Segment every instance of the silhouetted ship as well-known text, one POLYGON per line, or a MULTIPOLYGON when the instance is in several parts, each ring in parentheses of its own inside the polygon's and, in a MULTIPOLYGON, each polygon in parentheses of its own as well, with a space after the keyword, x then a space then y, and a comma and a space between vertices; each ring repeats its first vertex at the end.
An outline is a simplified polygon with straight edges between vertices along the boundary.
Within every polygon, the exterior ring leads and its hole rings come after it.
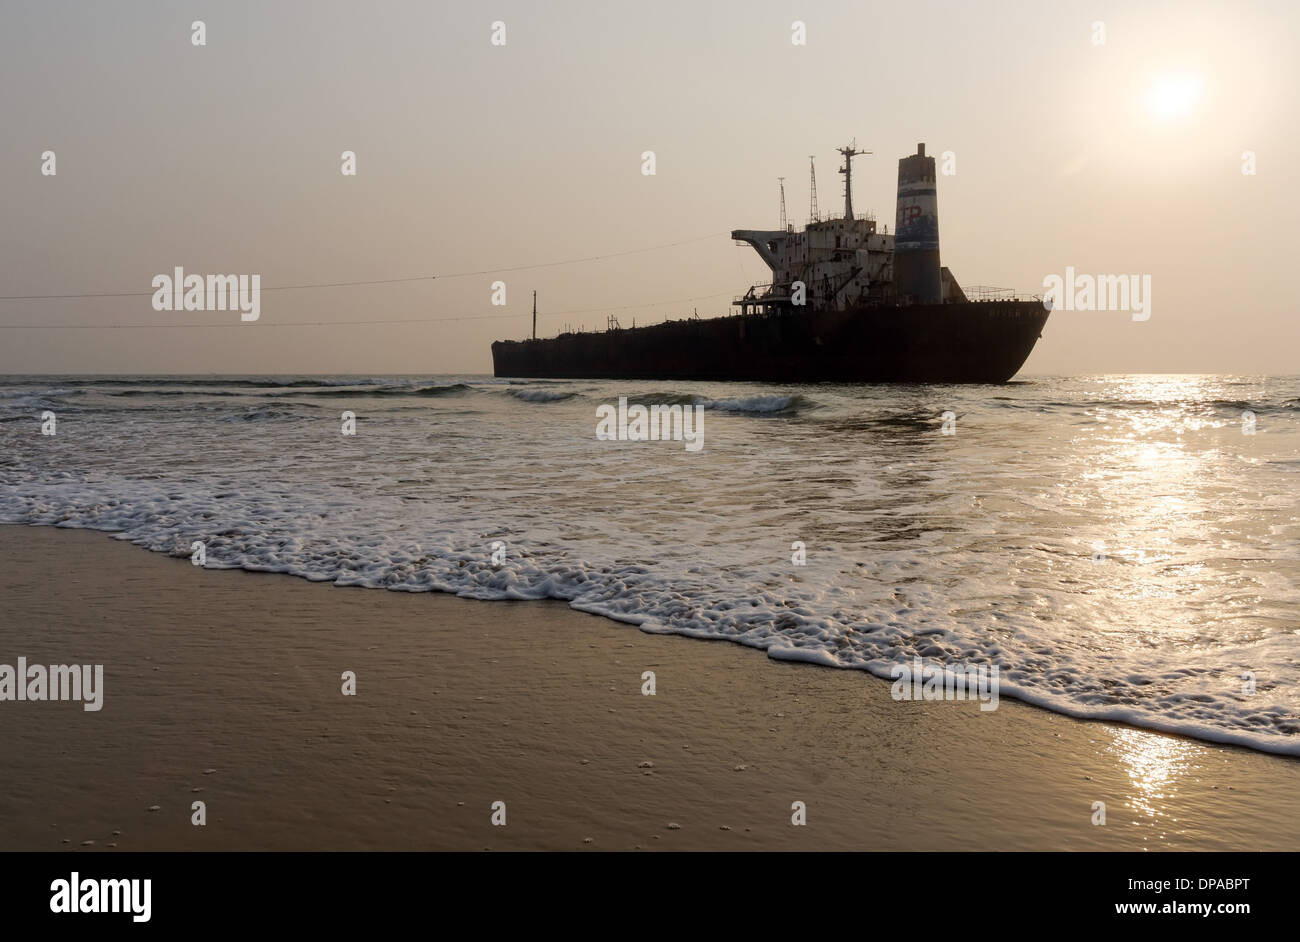
POLYGON ((939 258, 935 161, 920 143, 917 153, 900 159, 895 233, 878 232, 873 215, 853 215, 851 182, 852 158, 862 153, 852 145, 838 150, 844 156, 845 208, 843 217, 817 218, 813 176, 813 220, 799 232, 784 223, 784 193, 782 187, 782 230, 734 230, 732 238, 755 249, 772 271, 772 283, 754 286, 733 302, 740 314, 708 319, 694 318, 622 329, 612 317, 607 331, 568 333, 546 339, 535 339, 492 344, 495 376, 529 378, 672 379, 739 381, 891 383, 1004 383, 1020 369, 1038 340, 1049 313, 1041 300, 1004 297, 970 300, 939 258))

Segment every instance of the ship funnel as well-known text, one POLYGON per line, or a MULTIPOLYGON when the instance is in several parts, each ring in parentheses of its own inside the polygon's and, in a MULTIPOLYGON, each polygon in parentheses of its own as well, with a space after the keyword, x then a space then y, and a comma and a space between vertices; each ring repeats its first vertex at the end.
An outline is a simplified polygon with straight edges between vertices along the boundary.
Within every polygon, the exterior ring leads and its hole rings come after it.
POLYGON ((898 293, 902 296, 911 296, 917 303, 936 304, 942 302, 942 288, 937 211, 935 159, 925 156, 925 143, 919 143, 917 153, 899 160, 894 256, 894 275, 898 293))

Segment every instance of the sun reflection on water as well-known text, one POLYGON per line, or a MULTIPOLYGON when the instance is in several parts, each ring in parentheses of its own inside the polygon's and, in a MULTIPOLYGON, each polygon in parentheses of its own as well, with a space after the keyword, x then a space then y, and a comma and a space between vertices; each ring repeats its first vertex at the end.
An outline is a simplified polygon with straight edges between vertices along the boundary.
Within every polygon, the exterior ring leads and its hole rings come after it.
POLYGON ((1126 798, 1137 819, 1134 823, 1152 825, 1161 829, 1159 837, 1166 837, 1165 828, 1177 826, 1177 818, 1169 812, 1174 807, 1182 778, 1205 753, 1204 747, 1184 739, 1127 727, 1109 728, 1114 736, 1107 749, 1118 758, 1122 769, 1128 776, 1131 788, 1126 798))

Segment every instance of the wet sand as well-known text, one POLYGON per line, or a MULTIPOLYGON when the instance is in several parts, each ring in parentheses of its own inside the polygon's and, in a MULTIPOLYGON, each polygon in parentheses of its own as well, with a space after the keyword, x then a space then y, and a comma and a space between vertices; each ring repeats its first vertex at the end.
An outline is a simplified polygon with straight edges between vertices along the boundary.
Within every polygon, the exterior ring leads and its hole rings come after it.
POLYGON ((1300 761, 1098 722, 1082 722, 1005 699, 990 713, 969 702, 895 702, 888 683, 859 672, 780 662, 733 644, 654 635, 552 602, 502 603, 321 585, 288 576, 202 569, 89 531, 0 526, 0 664, 104 664, 104 708, 90 713, 74 702, 0 702, 0 850, 303 849, 491 850, 776 849, 786 850, 1165 849, 1295 850, 1300 847, 1300 761), (206 826, 192 825, 192 802, 206 803, 206 826), (344 671, 356 672, 356 696, 341 694, 344 671), (806 804, 806 826, 791 825, 793 802, 806 804), (506 826, 492 825, 493 802, 505 802, 506 826), (655 672, 656 695, 642 695, 644 671, 655 672), (1097 801, 1106 802, 1106 825, 1092 824, 1097 801))

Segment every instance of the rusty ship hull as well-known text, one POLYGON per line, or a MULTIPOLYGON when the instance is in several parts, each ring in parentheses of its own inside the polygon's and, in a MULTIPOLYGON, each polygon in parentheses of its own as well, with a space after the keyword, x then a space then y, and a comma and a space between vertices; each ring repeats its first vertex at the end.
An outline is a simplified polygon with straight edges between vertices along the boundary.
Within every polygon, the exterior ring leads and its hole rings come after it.
POLYGON ((1032 350, 1050 313, 1039 300, 941 303, 932 305, 878 306, 832 311, 758 313, 716 318, 673 321, 647 327, 561 335, 555 338, 492 343, 494 374, 498 377, 537 378, 744 381, 797 383, 820 382, 867 383, 1003 383, 1014 377, 1032 350))

